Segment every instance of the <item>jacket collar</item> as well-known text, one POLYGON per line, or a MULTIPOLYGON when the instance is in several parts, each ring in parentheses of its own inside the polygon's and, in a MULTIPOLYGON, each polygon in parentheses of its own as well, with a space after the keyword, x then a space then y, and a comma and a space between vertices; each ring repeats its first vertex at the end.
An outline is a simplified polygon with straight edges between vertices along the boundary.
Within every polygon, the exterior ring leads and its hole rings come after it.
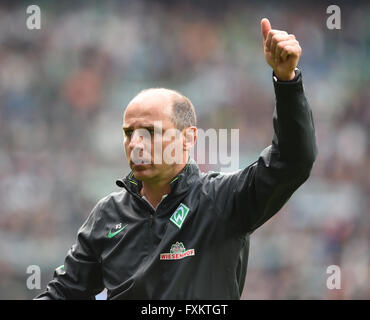
MULTIPOLYGON (((200 170, 197 164, 190 156, 186 165, 182 170, 170 183, 171 188, 170 195, 175 196, 185 193, 192 184, 199 179, 200 170)), ((122 188, 124 188, 128 191, 133 194, 141 197, 140 191, 142 187, 142 182, 136 179, 132 171, 123 179, 116 181, 116 185, 122 188)))

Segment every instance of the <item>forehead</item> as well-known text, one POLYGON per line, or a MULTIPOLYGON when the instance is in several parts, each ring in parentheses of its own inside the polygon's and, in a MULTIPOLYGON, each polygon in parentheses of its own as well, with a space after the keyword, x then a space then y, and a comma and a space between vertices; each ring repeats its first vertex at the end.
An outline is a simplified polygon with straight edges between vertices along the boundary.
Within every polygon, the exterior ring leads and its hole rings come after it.
POLYGON ((135 97, 128 105, 125 111, 124 116, 123 122, 125 127, 137 127, 151 125, 156 121, 162 121, 164 126, 170 126, 172 123, 171 119, 172 107, 172 99, 170 95, 164 94, 160 92, 145 92, 135 97))

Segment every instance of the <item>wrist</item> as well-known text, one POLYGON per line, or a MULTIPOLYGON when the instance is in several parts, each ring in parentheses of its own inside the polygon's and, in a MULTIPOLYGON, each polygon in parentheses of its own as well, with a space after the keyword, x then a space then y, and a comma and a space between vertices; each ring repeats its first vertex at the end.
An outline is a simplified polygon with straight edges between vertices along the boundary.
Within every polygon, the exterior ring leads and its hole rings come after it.
POLYGON ((290 71, 292 72, 286 73, 277 73, 275 70, 274 73, 275 75, 279 81, 290 81, 294 79, 296 75, 294 70, 290 71))

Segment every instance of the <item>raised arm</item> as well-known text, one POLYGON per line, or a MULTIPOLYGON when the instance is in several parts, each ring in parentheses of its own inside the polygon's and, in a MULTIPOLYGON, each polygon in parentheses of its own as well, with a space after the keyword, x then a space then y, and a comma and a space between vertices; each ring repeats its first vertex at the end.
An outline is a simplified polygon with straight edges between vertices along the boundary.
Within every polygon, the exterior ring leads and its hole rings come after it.
POLYGON ((264 18, 261 22, 261 29, 263 37, 263 47, 266 60, 273 70, 273 82, 276 99, 276 103, 273 118, 274 133, 271 145, 264 149, 257 160, 246 168, 232 175, 221 175, 214 179, 215 185, 213 189, 218 198, 223 197, 225 205, 221 211, 227 222, 233 226, 232 230, 237 230, 243 233, 251 233, 279 211, 296 189, 306 181, 310 174, 317 152, 313 119, 311 110, 304 94, 301 72, 297 68, 298 61, 302 51, 294 36, 288 34, 284 31, 272 30, 268 20, 264 18))

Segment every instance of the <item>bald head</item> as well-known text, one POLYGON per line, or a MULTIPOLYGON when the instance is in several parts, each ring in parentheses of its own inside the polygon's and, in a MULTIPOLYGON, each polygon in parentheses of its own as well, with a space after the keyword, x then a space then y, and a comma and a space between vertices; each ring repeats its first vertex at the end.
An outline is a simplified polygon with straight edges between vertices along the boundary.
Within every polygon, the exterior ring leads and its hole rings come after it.
POLYGON ((143 90, 132 99, 128 106, 129 107, 132 103, 136 104, 146 105, 152 108, 157 108, 161 109, 164 114, 168 116, 170 121, 174 124, 175 128, 179 130, 192 126, 196 126, 196 116, 194 107, 190 100, 186 97, 177 91, 169 89, 163 88, 151 88, 143 90))
POLYGON ((163 179, 167 180, 174 177, 186 165, 189 155, 190 149, 194 146, 197 136, 196 120, 194 108, 189 99, 176 91, 162 88, 147 89, 142 91, 132 99, 125 110, 123 127, 124 133, 124 145, 127 158, 136 178, 140 180, 153 183, 159 179, 163 179))

